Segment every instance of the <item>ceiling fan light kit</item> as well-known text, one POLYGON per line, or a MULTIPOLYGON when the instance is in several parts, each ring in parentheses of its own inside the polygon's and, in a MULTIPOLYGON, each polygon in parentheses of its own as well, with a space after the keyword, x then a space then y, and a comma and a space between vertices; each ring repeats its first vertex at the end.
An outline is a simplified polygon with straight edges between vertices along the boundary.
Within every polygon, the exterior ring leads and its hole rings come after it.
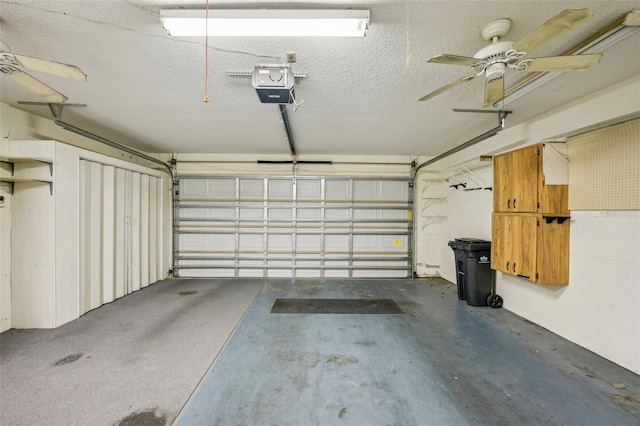
POLYGON ((218 9, 208 11, 207 16, 204 10, 162 10, 160 16, 161 23, 170 36, 180 37, 219 36, 239 36, 248 37, 281 36, 316 37, 320 36, 337 37, 364 37, 369 24, 370 10, 320 10, 298 9, 246 9, 240 10, 218 9))

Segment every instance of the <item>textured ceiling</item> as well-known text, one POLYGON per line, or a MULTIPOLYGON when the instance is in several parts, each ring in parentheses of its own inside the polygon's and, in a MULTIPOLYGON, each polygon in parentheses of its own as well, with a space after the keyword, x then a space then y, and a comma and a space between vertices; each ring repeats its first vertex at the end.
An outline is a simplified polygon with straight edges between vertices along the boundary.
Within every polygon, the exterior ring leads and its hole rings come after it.
MULTIPOLYGON (((296 98, 304 103, 294 112, 290 105, 288 113, 294 142, 299 154, 437 155, 497 125, 495 114, 455 113, 452 108, 481 108, 484 83, 477 78, 426 102, 416 102, 419 97, 470 73, 465 67, 425 63, 427 58, 442 53, 471 56, 486 44, 479 33, 484 25, 498 18, 509 17, 514 23, 506 39, 519 40, 565 8, 589 8, 595 15, 590 21, 533 52, 528 57, 556 55, 562 53, 640 5, 639 1, 306 1, 284 2, 210 1, 210 8, 358 8, 371 10, 371 25, 365 38, 211 38, 209 44, 209 103, 204 103, 205 48, 203 39, 181 40, 168 37, 158 20, 161 8, 204 8, 205 0, 90 0, 0 1, 0 38, 16 53, 77 65, 89 76, 86 83, 33 72, 33 75, 66 95, 69 103, 88 104, 85 108, 64 108, 63 121, 121 143, 150 152, 289 153, 289 148, 277 106, 260 103, 249 77, 227 77, 227 71, 251 71, 256 64, 277 63, 291 50, 298 54, 292 70, 309 74, 296 82, 296 98)), ((514 113, 507 118, 507 126, 512 126, 578 98, 640 73, 640 31, 605 51, 602 63, 584 72, 563 74, 530 94, 505 106, 514 113)), ((17 101, 43 101, 4 75, 0 79, 0 101, 51 119, 48 107, 19 105, 17 101)), ((507 88, 526 74, 513 72, 506 81, 507 88)))

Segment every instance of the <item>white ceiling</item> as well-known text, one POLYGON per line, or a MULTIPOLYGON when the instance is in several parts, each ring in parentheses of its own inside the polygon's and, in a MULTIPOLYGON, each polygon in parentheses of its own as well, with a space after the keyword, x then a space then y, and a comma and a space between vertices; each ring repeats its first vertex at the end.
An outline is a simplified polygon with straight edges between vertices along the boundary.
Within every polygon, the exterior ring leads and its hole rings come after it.
MULTIPOLYGON (((210 8, 358 8, 371 10, 371 25, 365 38, 211 38, 209 44, 209 103, 204 103, 205 40, 179 40, 167 36, 158 19, 161 8, 204 8, 205 0, 5 0, 0 0, 0 37, 16 53, 77 65, 89 76, 86 83, 43 74, 31 74, 65 94, 69 103, 88 104, 85 108, 65 108, 62 120, 111 140, 149 152, 290 153, 277 105, 260 103, 249 77, 229 77, 227 71, 252 71, 255 65, 276 62, 291 50, 298 55, 292 70, 309 74, 296 82, 296 98, 304 102, 295 113, 291 107, 288 112, 293 138, 298 154, 437 155, 494 127, 498 122, 495 114, 455 113, 452 108, 482 108, 483 82, 479 78, 423 103, 417 98, 470 73, 465 67, 426 63, 427 58, 442 53, 470 56, 486 44, 479 33, 484 25, 498 18, 508 17, 514 22, 507 39, 519 40, 565 8, 589 8, 595 15, 590 21, 533 52, 527 57, 549 56, 562 53, 640 5, 638 1, 466 1, 337 0, 268 2, 235 0, 209 0, 210 8)), ((512 126, 578 98, 640 73, 640 31, 604 52, 603 61, 588 71, 564 74, 534 92, 505 106, 514 113, 507 118, 507 126, 512 126)), ((0 101, 52 119, 48 107, 18 105, 17 101, 43 101, 4 75, 0 79, 0 101)), ((507 88, 525 75, 514 73, 506 82, 507 88)))

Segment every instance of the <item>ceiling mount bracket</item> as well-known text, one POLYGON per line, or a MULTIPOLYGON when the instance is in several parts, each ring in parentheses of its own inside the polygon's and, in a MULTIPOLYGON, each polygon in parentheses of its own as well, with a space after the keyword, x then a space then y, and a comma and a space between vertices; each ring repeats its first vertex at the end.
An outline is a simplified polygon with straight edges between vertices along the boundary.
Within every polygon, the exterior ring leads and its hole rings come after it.
POLYGON ((54 118, 58 119, 62 118, 63 108, 66 107, 86 107, 86 104, 65 103, 55 102, 36 102, 18 101, 18 104, 23 105, 37 105, 41 106, 44 105, 48 106, 54 118))

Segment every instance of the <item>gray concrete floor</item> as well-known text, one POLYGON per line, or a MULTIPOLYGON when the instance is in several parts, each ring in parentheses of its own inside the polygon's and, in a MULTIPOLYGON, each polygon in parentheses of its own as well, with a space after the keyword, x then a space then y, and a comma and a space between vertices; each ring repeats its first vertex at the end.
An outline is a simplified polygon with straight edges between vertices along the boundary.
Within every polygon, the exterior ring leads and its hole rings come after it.
POLYGON ((457 300, 455 286, 443 280, 291 280, 245 279, 203 280, 168 280, 102 307, 56 330, 11 330, 0 335, 0 425, 83 425, 160 425, 175 422, 180 425, 321 425, 344 424, 364 425, 529 424, 600 425, 640 425, 640 377, 503 309, 477 308, 457 300), (391 298, 405 311, 404 315, 269 314, 275 298, 391 298))
POLYGON ((163 281, 96 309, 78 319, 53 330, 11 330, 0 334, 0 426, 35 425, 162 425, 171 423, 222 347, 263 285, 263 280, 175 280, 163 281))

